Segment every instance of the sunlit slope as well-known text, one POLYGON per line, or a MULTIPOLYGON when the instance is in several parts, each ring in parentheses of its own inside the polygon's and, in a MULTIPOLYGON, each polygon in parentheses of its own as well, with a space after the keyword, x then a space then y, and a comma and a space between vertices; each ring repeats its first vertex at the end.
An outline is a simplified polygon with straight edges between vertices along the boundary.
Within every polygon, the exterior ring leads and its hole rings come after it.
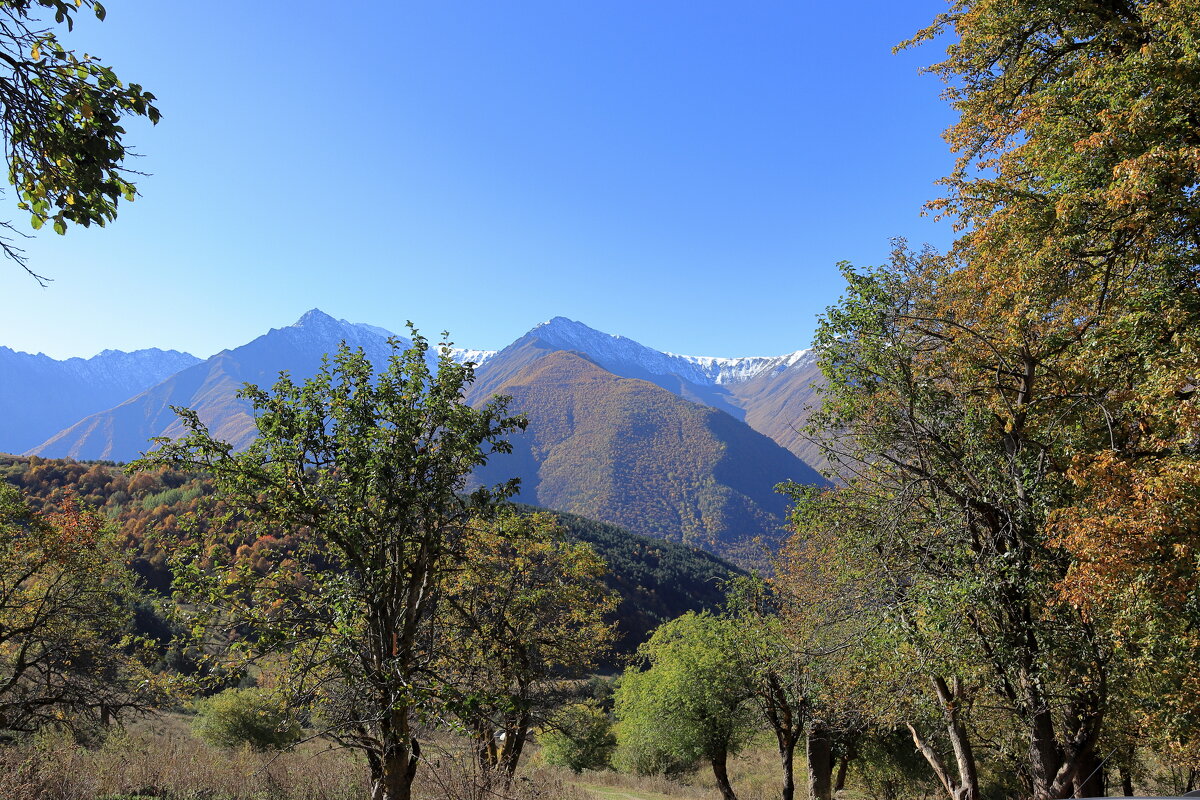
POLYGON ((823 482, 814 470, 785 449, 728 414, 682 398, 648 381, 617 377, 577 353, 556 350, 527 362, 502 383, 489 383, 473 397, 477 403, 493 392, 512 396, 513 408, 529 415, 529 431, 514 440, 515 454, 495 457, 480 478, 494 481, 515 474, 522 478, 522 500, 618 524, 644 534, 701 547, 752 561, 757 537, 769 545, 782 538, 787 501, 773 490, 780 481, 823 482))
POLYGON ((800 351, 775 357, 752 357, 725 359, 682 356, 659 352, 624 337, 611 335, 559 316, 538 326, 490 358, 478 369, 473 398, 493 394, 536 360, 555 351, 577 352, 615 376, 645 380, 685 399, 727 412, 778 443, 818 470, 825 467, 824 457, 802 431, 818 401, 817 388, 824 382, 812 351, 800 351))

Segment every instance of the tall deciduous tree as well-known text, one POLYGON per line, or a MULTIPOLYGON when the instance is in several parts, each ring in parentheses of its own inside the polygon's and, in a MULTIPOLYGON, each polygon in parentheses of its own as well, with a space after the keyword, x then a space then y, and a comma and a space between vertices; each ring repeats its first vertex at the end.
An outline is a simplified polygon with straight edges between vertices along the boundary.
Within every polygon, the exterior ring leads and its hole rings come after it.
POLYGON ((795 796, 794 762, 796 747, 803 741, 806 755, 809 795, 812 800, 830 800, 834 791, 835 746, 853 730, 843 702, 834 699, 849 692, 840 672, 856 634, 847 630, 829 597, 801 597, 794 574, 787 574, 787 569, 811 558, 811 552, 798 558, 779 561, 777 578, 769 582, 757 576, 735 579, 728 588, 727 617, 733 624, 732 654, 745 687, 775 737, 782 770, 781 798, 791 800, 795 796))
POLYGON ((975 698, 984 691, 1024 729, 1028 745, 1027 768, 1034 798, 1062 797, 1074 791, 1075 778, 1087 775, 1108 703, 1111 642, 1088 618, 1061 600, 1056 587, 1070 573, 1071 557, 1048 542, 1044 526, 1048 511, 1070 500, 1073 490, 1062 474, 1068 453, 1091 435, 1083 406, 1061 400, 1059 385, 1039 372, 1057 356, 1053 345, 1029 340, 1015 347, 985 321, 970 327, 944 307, 943 279, 961 274, 956 259, 898 249, 888 266, 866 273, 848 272, 849 292, 822 322, 817 340, 830 385, 819 423, 847 433, 831 444, 852 472, 846 492, 852 506, 866 511, 866 524, 859 526, 860 545, 882 565, 889 590, 892 628, 926 668, 925 683, 953 744, 958 776, 939 763, 940 756, 915 724, 912 734, 953 798, 979 796, 968 715, 975 698), (974 361, 985 345, 992 363, 974 361))
MULTIPOLYGON (((19 208, 28 213, 34 230, 50 222, 56 233, 65 233, 69 225, 103 225, 115 219, 120 198, 131 202, 136 194, 131 171, 124 165, 128 153, 122 141, 125 131, 121 123, 126 116, 144 116, 156 124, 160 116, 154 96, 135 83, 123 84, 112 69, 88 54, 81 55, 63 46, 48 17, 70 30, 80 9, 89 9, 101 21, 107 16, 103 4, 94 0, 1 0, 0 5, 0 136, 4 143, 9 180, 17 190, 19 208)), ((0 239, 0 249, 39 280, 11 239, 0 239)), ((0 223, 12 231, 11 222, 0 223)))
MULTIPOLYGON (((1189 631, 1197 589, 1194 550, 1200 525, 1193 481, 1200 424, 1195 387, 1200 370, 1200 210, 1194 196, 1200 180, 1200 69, 1197 7, 1186 0, 1038 0, 1020 5, 996 0, 957 0, 915 42, 953 33, 946 59, 931 69, 945 78, 960 120, 947 134, 960 159, 936 208, 956 217, 964 232, 948 256, 898 249, 887 268, 849 275, 849 296, 828 315, 818 340, 831 386, 823 422, 847 434, 849 490, 869 499, 872 521, 865 540, 894 580, 894 627, 908 646, 930 654, 930 692, 943 712, 960 774, 942 782, 951 794, 973 797, 968 711, 985 694, 1005 709, 1026 734, 1029 793, 1040 800, 1096 792, 1096 747, 1115 691, 1127 696, 1137 682, 1111 680, 1150 653, 1175 681, 1169 704, 1176 719, 1192 719, 1200 701, 1188 673, 1175 670, 1196 653, 1196 640, 1153 633, 1189 631), (1156 624, 1138 627, 1123 608, 1148 612, 1156 624)), ((936 771, 941 753, 921 746, 936 771)))
POLYGON ((210 472, 221 491, 255 523, 303 533, 296 551, 279 554, 269 570, 261 571, 244 562, 218 565, 197 550, 183 564, 177 583, 221 614, 213 619, 243 626, 242 649, 252 656, 271 655, 283 688, 296 699, 317 707, 327 737, 364 753, 370 768, 373 800, 409 800, 421 752, 415 729, 418 714, 444 692, 437 670, 433 623, 448 575, 464 557, 469 527, 497 501, 515 491, 515 482, 463 495, 469 474, 493 453, 509 451, 505 436, 524 427, 524 418, 506 416, 503 398, 476 410, 464 402, 463 391, 473 378, 472 365, 455 363, 448 344, 439 347, 436 372, 429 366, 427 341, 413 330, 411 347, 401 353, 395 341, 389 363, 377 374, 365 356, 344 346, 309 380, 299 385, 284 374, 270 392, 248 385, 241 394, 253 401, 259 437, 243 452, 212 438, 193 410, 177 409, 188 433, 147 456, 142 465, 173 465, 210 472))
POLYGON ((1141 676, 1160 676, 1141 704, 1149 732, 1200 761, 1195 730, 1200 700, 1190 667, 1200 649, 1195 635, 1200 508, 1195 495, 1200 416, 1196 387, 1200 361, 1200 206, 1195 197, 1200 178, 1200 12, 1191 0, 1037 0, 1017 6, 994 0, 961 0, 914 41, 950 32, 955 39, 934 71, 945 78, 960 119, 947 136, 961 157, 939 208, 956 216, 966 231, 955 245, 953 267, 940 273, 929 309, 962 372, 998 377, 979 397, 1010 429, 1009 448, 1043 453, 1044 470, 1067 486, 1046 505, 1044 532, 1073 560, 1060 587, 1062 597, 1110 631, 1141 676))

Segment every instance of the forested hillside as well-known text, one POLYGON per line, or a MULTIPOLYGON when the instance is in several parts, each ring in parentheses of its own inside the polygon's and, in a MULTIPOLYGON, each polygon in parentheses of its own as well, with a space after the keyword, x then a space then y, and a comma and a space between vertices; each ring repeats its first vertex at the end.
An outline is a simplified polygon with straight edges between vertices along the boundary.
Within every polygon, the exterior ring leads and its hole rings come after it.
POLYGON ((522 500, 609 521, 653 536, 680 541, 751 562, 762 561, 762 553, 755 541, 761 538, 768 548, 782 540, 786 499, 774 491, 775 484, 788 480, 818 485, 824 482, 811 468, 772 441, 727 414, 681 398, 647 381, 616 377, 579 354, 558 350, 535 360, 504 383, 487 390, 513 397, 513 407, 528 414, 530 430, 513 438, 514 455, 495 458, 480 475, 484 482, 515 474, 522 479, 522 500))
MULTIPOLYGON (((293 535, 237 529, 237 518, 222 520, 231 509, 215 495, 212 483, 205 476, 168 470, 130 474, 112 463, 0 455, 0 480, 27 492, 35 508, 55 511, 71 495, 86 507, 98 509, 118 528, 122 547, 145 587, 160 594, 168 592, 171 580, 168 559, 173 548, 201 533, 228 530, 238 555, 252 565, 265 568, 269 551, 294 547, 293 535), (215 521, 225 528, 209 529, 215 521)), ((741 570, 713 555, 682 545, 635 534, 618 526, 567 513, 554 512, 571 540, 589 544, 609 567, 602 581, 621 596, 612 620, 618 622, 618 636, 611 665, 636 648, 658 624, 691 610, 714 610, 724 601, 724 584, 741 570)), ((519 503, 525 513, 545 510, 519 503)))

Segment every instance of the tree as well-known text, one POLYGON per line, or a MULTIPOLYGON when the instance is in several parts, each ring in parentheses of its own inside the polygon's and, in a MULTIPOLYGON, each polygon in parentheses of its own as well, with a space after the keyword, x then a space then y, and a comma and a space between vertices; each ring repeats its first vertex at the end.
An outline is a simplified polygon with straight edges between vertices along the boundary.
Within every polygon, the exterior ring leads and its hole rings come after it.
MULTIPOLYGON (((0 4, 0 136, 4 141, 10 181, 18 192, 18 208, 28 213, 34 230, 48 223, 61 235, 72 225, 103 225, 116 218, 119 199, 132 201, 136 194, 130 170, 123 165, 128 153, 122 142, 125 131, 120 122, 127 116, 145 116, 155 125, 161 117, 153 95, 136 83, 123 84, 111 69, 89 55, 80 56, 63 46, 54 30, 47 27, 38 14, 53 13, 54 21, 70 30, 81 7, 90 9, 100 21, 107 15, 104 6, 94 0, 3 0, 0 4)), ((20 249, 9 239, 0 239, 0 249, 40 282, 45 280, 31 270, 20 249)), ((0 226, 15 230, 10 222, 1 222, 0 226)))
POLYGON ((1116 642, 1130 672, 1145 680, 1146 693, 1127 682, 1121 690, 1140 693, 1146 732, 1200 764, 1195 720, 1200 718, 1200 696, 1191 665, 1200 652, 1195 610, 1200 593, 1194 553, 1200 544, 1200 507, 1195 494, 1200 418, 1196 385, 1200 316, 1200 215, 1194 191, 1200 176, 1198 21, 1195 4, 1184 0, 1076 0, 1010 5, 992 0, 958 1, 913 41, 953 32, 946 59, 932 68, 952 86, 947 93, 961 116, 947 137, 959 154, 958 168, 945 180, 950 193, 934 206, 957 217, 964 232, 955 245, 953 268, 941 271, 928 317, 955 324, 940 327, 962 370, 997 375, 1009 388, 992 391, 989 411, 1014 424, 1009 446, 1043 454, 1046 474, 1065 485, 1046 504, 1041 531, 1071 558, 1059 594, 1116 642))
POLYGON ((753 728, 753 705, 735 655, 735 622, 725 618, 691 612, 660 626, 638 652, 647 667, 644 671, 632 665, 622 676, 615 695, 615 712, 619 753, 639 771, 659 771, 668 764, 692 764, 701 759, 709 763, 724 800, 737 800, 727 773, 727 757, 742 747, 753 728))
MULTIPOLYGON (((745 678, 747 695, 752 697, 775 736, 783 774, 781 792, 782 800, 793 800, 795 787, 793 764, 796 747, 807 731, 815 750, 817 742, 828 742, 815 718, 814 709, 818 699, 817 670, 814 665, 815 654, 798 647, 785 629, 786 623, 780 613, 780 597, 758 576, 735 579, 729 586, 728 615, 734 626, 732 655, 737 662, 737 673, 745 678)), ((820 759, 810 752, 808 762, 810 777, 819 769, 820 759)), ((818 790, 813 793, 814 798, 829 794, 818 790)), ((810 785, 819 785, 821 780, 810 780, 810 785)))
POLYGON ((516 490, 515 481, 463 495, 469 474, 493 453, 510 450, 504 436, 525 426, 523 418, 506 416, 502 397, 477 410, 464 402, 463 391, 473 378, 473 365, 454 363, 448 343, 439 346, 436 371, 429 366, 427 341, 413 329, 411 346, 401 353, 395 341, 389 362, 377 375, 363 353, 344 346, 312 378, 298 385, 284 373, 270 392, 248 385, 242 391, 255 408, 258 437, 243 453, 213 438, 193 410, 177 409, 188 434, 175 441, 162 440, 139 466, 175 465, 209 472, 221 492, 257 527, 296 532, 296 547, 267 553, 271 566, 263 571, 220 548, 191 547, 179 561, 176 584, 211 613, 196 620, 198 632, 212 637, 217 623, 240 635, 232 652, 258 658, 270 656, 282 690, 296 702, 316 707, 326 737, 366 754, 374 800, 409 800, 421 750, 414 728, 420 713, 431 708, 444 689, 438 673, 433 624, 448 575, 463 560, 470 527, 498 501, 516 490))
MULTIPOLYGON (((967 715, 983 691, 1025 730, 1030 791, 1035 798, 1058 797, 1073 791, 1075 778, 1089 774, 1109 697, 1113 652, 1111 638, 1090 619, 1062 601, 1057 588, 1071 571, 1070 554, 1050 545, 1045 529, 1048 511, 1071 501, 1074 491, 1063 474, 1071 455, 1097 432, 1087 405, 1073 401, 1072 386, 1083 386, 1053 369, 1062 351, 1057 337, 1007 339, 1007 331, 954 306, 955 295, 941 290, 961 273, 958 260, 900 247, 889 265, 866 273, 848 271, 849 293, 823 320, 816 340, 830 385, 818 424, 847 433, 828 445, 852 471, 843 499, 865 515, 858 544, 879 562, 886 578, 893 630, 913 653, 912 664, 923 664, 931 697, 944 719, 960 774, 955 781, 943 770, 943 784, 953 797, 976 797, 979 791, 967 715)), ((915 725, 913 738, 938 772, 938 754, 915 725)))
POLYGON ((602 581, 606 566, 589 545, 569 542, 553 514, 524 514, 509 509, 469 532, 462 564, 446 577, 444 612, 437 630, 443 641, 439 653, 451 694, 450 706, 474 737, 482 768, 501 771, 508 781, 514 775, 531 728, 546 723, 563 680, 578 677, 606 653, 614 638, 614 626, 604 619, 615 607, 618 596, 607 591, 602 581))
POLYGON ((31 732, 43 726, 64 727, 83 737, 92 729, 146 710, 163 698, 164 683, 140 661, 137 640, 132 636, 134 580, 101 517, 79 507, 72 497, 64 500, 62 512, 35 513, 16 489, 0 482, 0 736, 31 732))
POLYGON ((760 659, 760 664, 780 663, 791 666, 788 671, 773 668, 790 678, 791 691, 803 704, 810 798, 826 800, 845 786, 849 766, 874 728, 894 726, 896 699, 912 681, 912 674, 898 674, 892 665, 897 654, 896 641, 886 636, 886 614, 890 599, 886 569, 881 569, 874 552, 861 548, 862 509, 855 506, 855 497, 846 487, 823 488, 787 483, 778 488, 791 496, 795 505, 790 516, 791 537, 776 558, 773 578, 765 585, 767 602, 757 604, 771 624, 774 659, 760 659))

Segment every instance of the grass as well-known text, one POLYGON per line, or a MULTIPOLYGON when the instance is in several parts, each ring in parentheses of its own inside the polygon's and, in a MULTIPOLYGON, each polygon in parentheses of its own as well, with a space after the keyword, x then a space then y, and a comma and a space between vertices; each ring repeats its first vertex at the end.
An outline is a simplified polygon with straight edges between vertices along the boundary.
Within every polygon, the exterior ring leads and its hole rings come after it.
MULTIPOLYGON (((670 779, 663 776, 638 776, 611 771, 588 771, 576 776, 564 771, 559 773, 562 781, 588 793, 590 797, 605 800, 712 800, 721 797, 710 769, 702 767, 694 772, 670 779)), ((763 737, 729 760, 730 778, 739 800, 777 800, 781 786, 781 772, 778 755, 769 737, 763 737)), ((796 757, 797 797, 807 797, 804 757, 796 757)))
MULTIPOLYGON (((283 753, 257 753, 247 749, 218 749, 193 736, 186 718, 178 715, 159 715, 124 732, 113 732, 96 748, 84 748, 64 736, 48 735, 0 748, 0 797, 4 800, 269 800, 366 800, 368 796, 368 771, 363 759, 348 751, 333 749, 319 742, 310 742, 283 753)), ((583 792, 567 785, 557 774, 531 767, 511 788, 484 785, 474 758, 461 740, 431 738, 427 744, 427 761, 419 771, 414 800, 585 800, 583 792)))
POLYGON ((603 800, 673 800, 670 796, 638 789, 636 793, 627 790, 583 783, 575 783, 573 785, 603 800))

